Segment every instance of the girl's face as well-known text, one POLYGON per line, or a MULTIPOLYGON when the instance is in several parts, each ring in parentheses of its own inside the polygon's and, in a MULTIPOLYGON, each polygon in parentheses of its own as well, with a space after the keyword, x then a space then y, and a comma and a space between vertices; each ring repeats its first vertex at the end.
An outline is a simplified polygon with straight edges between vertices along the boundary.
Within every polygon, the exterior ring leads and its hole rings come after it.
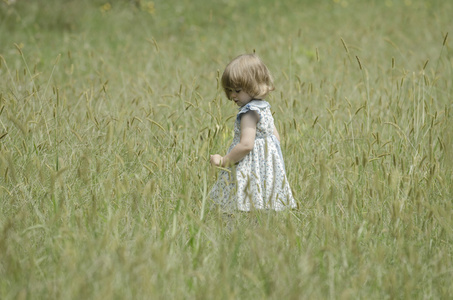
POLYGON ((243 88, 227 88, 227 92, 228 91, 230 100, 234 101, 237 105, 241 107, 245 105, 252 100, 252 97, 246 92, 241 89, 243 88))

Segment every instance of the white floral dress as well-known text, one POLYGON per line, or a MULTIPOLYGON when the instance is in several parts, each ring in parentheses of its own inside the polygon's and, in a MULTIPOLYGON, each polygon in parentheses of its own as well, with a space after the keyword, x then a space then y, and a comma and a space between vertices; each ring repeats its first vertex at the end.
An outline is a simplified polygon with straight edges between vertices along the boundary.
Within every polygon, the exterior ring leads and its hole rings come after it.
POLYGON ((247 104, 240 108, 234 126, 234 139, 228 151, 228 154, 240 141, 240 126, 241 116, 250 111, 256 111, 259 117, 256 128, 256 136, 253 150, 234 166, 226 170, 221 170, 217 180, 210 192, 210 196, 213 201, 220 206, 222 210, 229 211, 239 210, 242 211, 249 211, 255 209, 263 209, 279 211, 288 208, 295 208, 296 204, 291 191, 287 178, 279 141, 273 133, 274 127, 274 121, 270 109, 270 104, 263 100, 252 100, 247 104))

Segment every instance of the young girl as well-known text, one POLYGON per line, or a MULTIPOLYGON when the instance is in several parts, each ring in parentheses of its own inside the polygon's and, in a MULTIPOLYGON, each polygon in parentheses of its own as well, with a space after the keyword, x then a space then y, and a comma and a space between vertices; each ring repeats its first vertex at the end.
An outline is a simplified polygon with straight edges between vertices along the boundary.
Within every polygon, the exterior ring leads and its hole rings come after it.
POLYGON ((235 121, 233 142, 225 156, 217 154, 210 156, 210 162, 212 166, 223 167, 215 184, 210 193, 210 197, 224 210, 229 211, 235 210, 248 211, 255 209, 280 210, 287 208, 295 208, 296 204, 287 179, 279 141, 279 135, 275 127, 269 104, 264 99, 268 93, 274 90, 273 80, 268 69, 258 56, 252 54, 240 55, 228 64, 220 81, 228 99, 234 101, 239 107, 239 112, 235 121))

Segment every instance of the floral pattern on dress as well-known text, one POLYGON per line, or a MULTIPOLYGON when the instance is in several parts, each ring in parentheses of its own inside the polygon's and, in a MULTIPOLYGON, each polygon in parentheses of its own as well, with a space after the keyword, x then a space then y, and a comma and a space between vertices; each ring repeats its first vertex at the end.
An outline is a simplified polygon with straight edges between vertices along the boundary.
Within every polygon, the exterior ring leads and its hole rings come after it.
POLYGON ((211 199, 225 211, 232 211, 236 210, 245 211, 249 211, 255 209, 269 209, 279 211, 288 208, 295 208, 296 204, 290 187, 287 178, 279 141, 273 133, 274 127, 274 120, 272 116, 269 103, 263 100, 252 100, 247 104, 240 108, 234 126, 234 136, 232 144, 229 148, 228 153, 240 142, 240 126, 241 116, 250 111, 255 111, 259 117, 256 128, 256 136, 253 150, 240 161, 226 170, 221 170, 217 180, 210 192, 211 199))

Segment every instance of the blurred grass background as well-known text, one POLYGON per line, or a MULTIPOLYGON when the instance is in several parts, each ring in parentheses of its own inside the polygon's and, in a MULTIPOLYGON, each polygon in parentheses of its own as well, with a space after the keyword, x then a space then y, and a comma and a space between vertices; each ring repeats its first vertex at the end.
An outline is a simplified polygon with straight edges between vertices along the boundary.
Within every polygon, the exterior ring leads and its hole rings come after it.
POLYGON ((197 1, 46 1, 6 0, 0 7, 0 299, 146 298, 265 298, 314 299, 386 298, 445 299, 452 295, 452 116, 452 61, 447 33, 452 31, 453 4, 447 1, 397 0, 377 1, 197 1), (216 176, 207 161, 208 154, 225 152, 232 138, 232 121, 237 109, 225 99, 217 80, 225 65, 238 54, 256 51, 274 74, 277 90, 269 97, 280 134, 289 178, 300 209, 279 214, 260 212, 227 217, 210 210, 207 193, 216 176))

